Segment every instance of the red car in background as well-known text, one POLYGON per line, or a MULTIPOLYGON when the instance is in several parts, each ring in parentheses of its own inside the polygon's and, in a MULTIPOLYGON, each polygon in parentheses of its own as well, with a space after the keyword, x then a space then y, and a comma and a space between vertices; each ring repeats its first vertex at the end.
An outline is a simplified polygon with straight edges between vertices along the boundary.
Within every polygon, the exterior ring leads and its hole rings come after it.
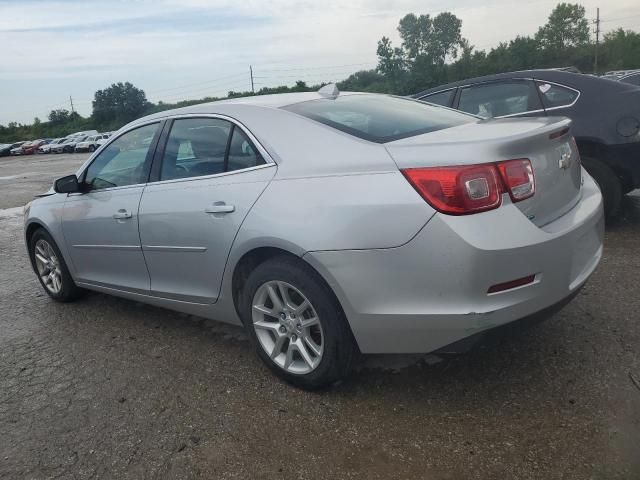
POLYGON ((28 155, 36 153, 39 147, 51 141, 50 139, 41 139, 37 140, 24 144, 21 148, 21 155, 28 155))

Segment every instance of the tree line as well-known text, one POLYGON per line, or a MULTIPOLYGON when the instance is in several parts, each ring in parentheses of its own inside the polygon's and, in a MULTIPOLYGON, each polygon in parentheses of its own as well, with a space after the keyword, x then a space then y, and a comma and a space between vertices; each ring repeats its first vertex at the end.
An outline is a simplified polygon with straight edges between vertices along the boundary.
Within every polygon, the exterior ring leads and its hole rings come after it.
MULTIPOLYGON (((630 30, 618 29, 604 35, 598 49, 598 72, 594 72, 596 50, 585 9, 581 4, 560 3, 552 11, 546 24, 540 27, 534 36, 518 36, 487 51, 477 49, 461 34, 462 20, 447 11, 435 16, 408 14, 399 20, 398 29, 401 42, 398 47, 386 36, 379 40, 377 46, 378 65, 375 69, 356 72, 337 85, 341 90, 364 91, 407 95, 441 84, 482 75, 525 69, 574 66, 586 73, 600 73, 611 70, 640 68, 640 33, 630 30)), ((175 103, 149 102, 144 91, 129 83, 117 83, 95 93, 90 116, 86 118, 64 109, 50 111, 46 122, 36 118, 30 126, 13 122, 6 126, 0 125, 0 143, 27 139, 62 136, 74 131, 93 129, 104 131, 114 130, 139 117, 160 111, 222 99, 217 97, 208 97, 175 103)), ((249 91, 238 92, 230 91, 226 98, 255 95, 316 90, 321 86, 298 81, 294 86, 265 87, 254 93, 249 91)))

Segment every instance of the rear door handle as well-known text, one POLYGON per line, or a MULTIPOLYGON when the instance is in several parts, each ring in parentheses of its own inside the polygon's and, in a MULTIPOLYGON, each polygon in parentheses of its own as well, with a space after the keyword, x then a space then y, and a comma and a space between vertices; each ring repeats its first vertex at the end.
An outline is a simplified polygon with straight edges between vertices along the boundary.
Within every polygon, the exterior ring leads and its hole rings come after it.
POLYGON ((132 218, 132 213, 124 209, 119 209, 114 215, 113 213, 113 218, 117 220, 124 219, 128 219, 132 218))
POLYGON ((210 206, 204 209, 205 213, 210 213, 214 214, 219 213, 230 213, 235 211, 235 207, 233 205, 229 205, 224 202, 215 202, 210 206))

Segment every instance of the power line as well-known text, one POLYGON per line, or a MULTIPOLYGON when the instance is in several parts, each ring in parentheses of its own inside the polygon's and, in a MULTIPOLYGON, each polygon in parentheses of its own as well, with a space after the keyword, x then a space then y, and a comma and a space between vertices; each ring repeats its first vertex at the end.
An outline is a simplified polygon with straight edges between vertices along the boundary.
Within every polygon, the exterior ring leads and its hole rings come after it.
POLYGON ((601 19, 600 21, 600 17, 599 6, 597 9, 597 16, 595 21, 594 22, 596 26, 595 30, 596 38, 595 46, 594 65, 594 73, 597 74, 598 72, 598 49, 599 45, 600 27, 601 19))
POLYGON ((640 14, 633 14, 635 15, 630 15, 628 16, 610 19, 600 20, 600 23, 605 23, 615 21, 627 20, 627 19, 640 17, 640 14))

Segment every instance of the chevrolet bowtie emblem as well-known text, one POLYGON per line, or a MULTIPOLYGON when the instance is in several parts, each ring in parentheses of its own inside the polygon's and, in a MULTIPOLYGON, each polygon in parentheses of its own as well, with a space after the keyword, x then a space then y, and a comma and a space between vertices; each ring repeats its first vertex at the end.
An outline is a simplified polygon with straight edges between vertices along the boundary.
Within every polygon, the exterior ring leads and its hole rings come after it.
POLYGON ((558 163, 560 169, 567 169, 570 167, 571 163, 571 154, 569 153, 565 153, 561 155, 561 156, 558 163))

